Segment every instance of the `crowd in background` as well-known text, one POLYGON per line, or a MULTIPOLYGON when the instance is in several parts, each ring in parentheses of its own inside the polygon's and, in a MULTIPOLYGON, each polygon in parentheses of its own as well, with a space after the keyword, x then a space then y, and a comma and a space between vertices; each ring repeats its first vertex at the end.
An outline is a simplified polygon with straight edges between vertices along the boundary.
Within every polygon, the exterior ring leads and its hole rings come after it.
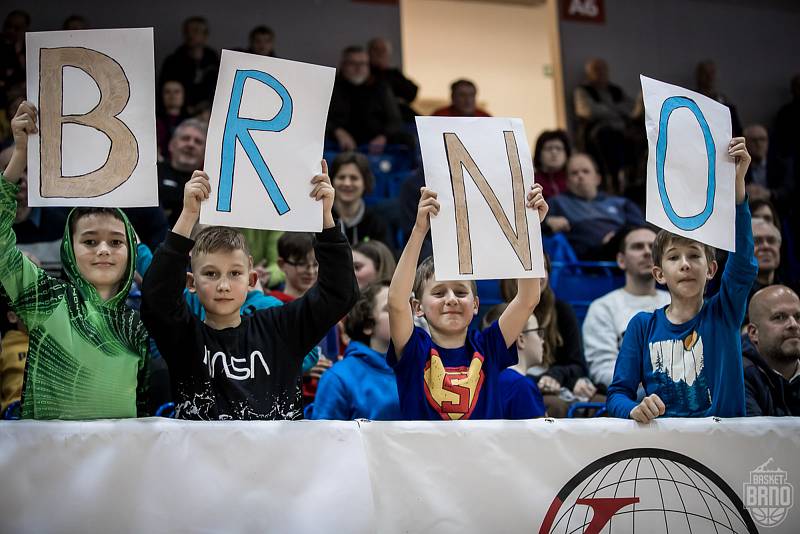
MULTIPOLYGON (((655 284, 651 251, 657 230, 648 226, 644 218, 647 148, 641 95, 631 96, 611 80, 609 65, 601 58, 586 61, 585 81, 573 91, 574 131, 542 131, 532 148, 536 182, 541 185, 550 210, 542 225, 550 275, 528 329, 517 344, 521 362, 514 371, 528 380, 539 401, 536 411, 519 416, 566 416, 574 404, 585 402, 589 413, 598 413, 612 380, 615 362, 628 321, 638 311, 651 311, 669 304, 669 295, 655 284), (594 302, 580 317, 554 284, 557 268, 583 261, 590 276, 616 262, 617 289, 594 302)), ((326 336, 304 366, 303 397, 309 418, 400 418, 393 373, 385 359, 391 337, 383 325, 388 289, 398 258, 414 226, 423 178, 414 122, 417 85, 394 65, 391 42, 380 37, 343 49, 328 113, 325 147, 335 198, 332 215, 352 248, 353 264, 361 295, 357 306, 326 336)), ((800 180, 800 73, 791 79, 791 101, 774 103, 775 122, 766 125, 749 122, 718 86, 714 61, 697 62, 695 90, 731 108, 733 136, 744 135, 752 162, 745 178, 759 273, 750 295, 770 285, 797 289, 800 278, 800 215, 793 208, 800 180)), ((124 209, 144 247, 155 252, 179 218, 184 198, 184 188, 195 170, 202 169, 207 131, 220 60, 218 51, 208 47, 209 22, 198 15, 183 21, 183 44, 167 57, 157 74, 156 115, 160 207, 124 209)), ((243 230, 258 276, 255 292, 286 304, 304 295, 317 281, 319 268, 310 234, 243 230)), ((763 305, 756 305, 756 316, 742 323, 746 375, 760 388, 748 396, 748 415, 800 415, 800 369, 786 371, 783 383, 764 370, 779 368, 780 358, 759 350, 759 327, 766 319, 763 305)), ((32 26, 29 14, 15 10, 5 18, 0 49, 0 168, 5 168, 13 151, 10 121, 25 98, 25 33, 32 26)), ((60 248, 68 209, 28 207, 23 177, 13 226, 19 248, 52 274, 61 270, 60 248)), ((3 411, 19 400, 27 350, 24 327, 11 310, 4 314, 0 377, 3 411)), ((455 117, 490 117, 490 111, 477 106, 477 84, 464 76, 451 84, 451 102, 432 115, 455 117)), ((247 52, 276 58, 277 32, 260 24, 250 31, 247 52)), ((169 372, 163 365, 152 372, 150 414, 171 402, 169 372)), ((498 286, 496 302, 512 302, 517 288, 508 280, 498 286)), ((87 19, 77 15, 65 19, 63 29, 89 29, 87 19)), ((502 313, 503 305, 479 313, 487 326, 502 313)), ((130 291, 129 306, 138 307, 140 278, 130 291)), ((707 289, 710 297, 720 288, 721 267, 707 289)), ((421 260, 431 253, 429 236, 422 246, 421 260)), ((717 252, 717 262, 724 266, 727 255, 717 252)), ((793 339, 800 327, 794 318, 793 339)), ((488 290, 478 285, 478 297, 488 290)))

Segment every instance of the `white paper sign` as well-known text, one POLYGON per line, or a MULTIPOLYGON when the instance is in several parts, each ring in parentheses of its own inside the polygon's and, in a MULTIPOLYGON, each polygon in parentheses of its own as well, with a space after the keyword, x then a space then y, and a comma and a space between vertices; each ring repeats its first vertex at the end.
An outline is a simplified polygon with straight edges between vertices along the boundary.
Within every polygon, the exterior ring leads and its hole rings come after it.
POLYGON ((322 205, 308 196, 312 190, 311 178, 320 172, 326 120, 336 69, 238 52, 223 50, 207 141, 204 167, 211 181, 211 195, 201 208, 200 223, 252 228, 297 231, 320 231, 322 227, 322 205))
POLYGON ((431 221, 436 280, 496 279, 501 278, 539 278, 544 276, 544 269, 539 218, 535 210, 525 208, 526 197, 533 183, 533 167, 523 124, 519 118, 472 118, 416 117, 427 187, 437 191, 442 210, 431 221))
POLYGON ((725 106, 701 94, 640 75, 643 94, 649 151, 647 177, 646 220, 673 233, 725 250, 734 251, 735 241, 735 162, 728 154, 728 146, 732 136, 730 110, 725 106))
POLYGON ((70 206, 137 207, 158 205, 158 186, 156 164, 155 83, 152 28, 43 32, 26 33, 27 76, 28 99, 39 109, 39 134, 30 135, 28 155, 28 201, 30 206, 70 206))

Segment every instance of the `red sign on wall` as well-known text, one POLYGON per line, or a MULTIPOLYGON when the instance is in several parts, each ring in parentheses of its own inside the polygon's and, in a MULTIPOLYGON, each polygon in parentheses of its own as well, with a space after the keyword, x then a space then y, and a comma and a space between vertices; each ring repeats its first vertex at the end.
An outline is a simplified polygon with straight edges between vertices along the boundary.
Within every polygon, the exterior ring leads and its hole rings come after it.
POLYGON ((605 15, 604 0, 561 0, 561 15, 563 20, 566 20, 599 24, 605 24, 605 15))

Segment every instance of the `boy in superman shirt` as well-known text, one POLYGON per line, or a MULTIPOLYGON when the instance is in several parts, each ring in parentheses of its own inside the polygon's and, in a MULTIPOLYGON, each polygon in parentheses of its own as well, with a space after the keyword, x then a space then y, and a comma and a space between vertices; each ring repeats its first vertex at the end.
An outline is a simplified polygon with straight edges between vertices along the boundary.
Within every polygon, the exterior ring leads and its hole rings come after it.
MULTIPOLYGON (((415 270, 423 241, 430 227, 429 217, 437 215, 440 208, 435 192, 423 187, 415 224, 391 282, 388 299, 391 340, 387 360, 395 373, 403 419, 421 420, 503 419, 503 404, 498 378, 502 370, 517 363, 516 341, 538 302, 540 294, 540 282, 537 278, 520 280, 518 293, 497 321, 484 331, 470 330, 469 326, 478 309, 475 281, 435 281, 433 259, 426 260, 415 270), (431 334, 414 325, 413 316, 425 317, 431 334)), ((536 183, 528 194, 526 207, 538 210, 541 222, 548 209, 541 192, 541 187, 536 183)))
POLYGON ((659 416, 678 417, 745 417, 745 404, 740 329, 746 310, 748 295, 758 271, 754 250, 750 213, 746 199, 744 178, 751 159, 745 147, 745 138, 731 139, 728 152, 736 161, 735 194, 735 252, 730 255, 723 274, 719 293, 704 302, 705 285, 717 271, 713 248, 688 238, 677 236, 662 229, 653 243, 654 278, 668 287, 672 303, 652 313, 642 312, 633 317, 628 325, 616 364, 613 380, 608 389, 607 407, 610 415, 646 423, 659 416), (641 382, 647 395, 640 403, 636 402, 638 386, 641 382))

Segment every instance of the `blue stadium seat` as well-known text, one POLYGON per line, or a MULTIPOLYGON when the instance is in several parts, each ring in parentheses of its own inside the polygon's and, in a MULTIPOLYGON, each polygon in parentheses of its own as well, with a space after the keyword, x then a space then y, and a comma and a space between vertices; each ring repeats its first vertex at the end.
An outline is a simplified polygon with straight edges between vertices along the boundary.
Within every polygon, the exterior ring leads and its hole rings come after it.
POLYGON ((614 262, 555 262, 551 263, 550 285, 558 298, 571 304, 581 325, 591 302, 607 293, 624 285, 624 275, 614 262))
POLYGON ((567 418, 572 418, 576 417, 576 412, 594 410, 594 412, 590 417, 602 417, 606 412, 606 407, 605 403, 595 402, 574 402, 569 408, 567 414, 567 418))

